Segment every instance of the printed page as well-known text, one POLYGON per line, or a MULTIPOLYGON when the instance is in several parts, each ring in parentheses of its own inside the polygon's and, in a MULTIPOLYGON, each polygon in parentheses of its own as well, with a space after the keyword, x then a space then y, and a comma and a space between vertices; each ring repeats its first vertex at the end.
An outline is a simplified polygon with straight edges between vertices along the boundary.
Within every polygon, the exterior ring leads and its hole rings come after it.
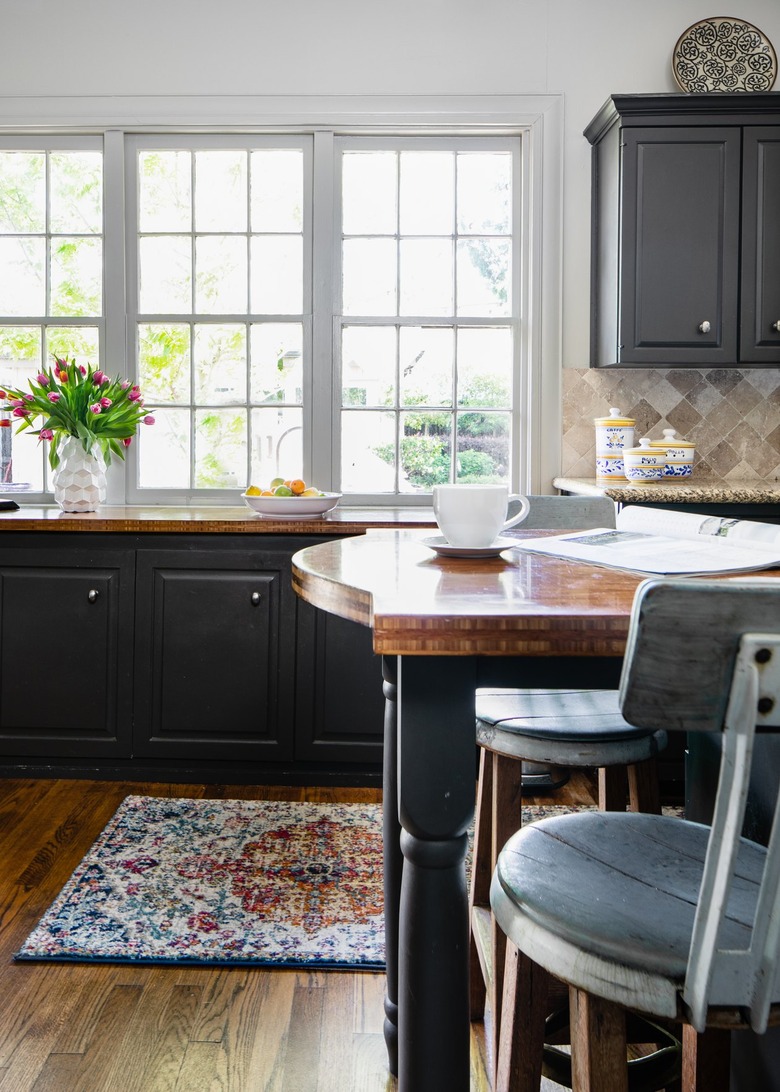
POLYGON ((603 528, 548 537, 518 540, 518 546, 527 550, 614 568, 659 575, 701 575, 744 571, 780 567, 780 542, 776 547, 753 542, 744 547, 718 537, 681 538, 621 529, 603 528))
POLYGON ((634 531, 669 537, 697 539, 707 537, 731 543, 738 541, 740 547, 748 547, 753 543, 767 545, 780 544, 780 525, 756 521, 658 509, 640 505, 628 505, 621 509, 616 516, 616 525, 619 530, 634 531))

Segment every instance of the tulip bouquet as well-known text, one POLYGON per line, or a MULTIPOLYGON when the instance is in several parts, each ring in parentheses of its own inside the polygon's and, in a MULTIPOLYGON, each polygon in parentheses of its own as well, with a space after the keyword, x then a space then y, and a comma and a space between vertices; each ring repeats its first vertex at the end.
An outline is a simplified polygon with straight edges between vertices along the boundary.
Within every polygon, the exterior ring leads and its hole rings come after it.
POLYGON ((49 441, 49 463, 53 470, 60 464, 59 444, 68 437, 76 437, 88 454, 97 446, 102 452, 106 465, 110 464, 112 453, 122 459, 140 423, 151 425, 155 419, 145 410, 140 388, 127 380, 113 378, 90 364, 86 367, 54 356, 54 366, 42 369, 29 383, 29 391, 7 388, 0 390, 0 399, 6 399, 13 417, 19 420, 19 433, 29 429, 42 440, 49 441), (40 428, 33 427, 40 419, 40 428))

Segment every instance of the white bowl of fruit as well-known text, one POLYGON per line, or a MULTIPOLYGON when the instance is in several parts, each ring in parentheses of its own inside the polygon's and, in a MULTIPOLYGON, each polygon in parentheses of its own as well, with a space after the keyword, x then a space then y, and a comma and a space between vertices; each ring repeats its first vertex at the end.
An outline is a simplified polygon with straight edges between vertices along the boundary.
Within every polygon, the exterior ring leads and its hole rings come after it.
POLYGON ((322 516, 336 507, 343 494, 323 491, 308 484, 301 479, 291 479, 275 478, 265 488, 251 484, 242 495, 245 502, 252 511, 261 516, 274 519, 314 519, 322 516))

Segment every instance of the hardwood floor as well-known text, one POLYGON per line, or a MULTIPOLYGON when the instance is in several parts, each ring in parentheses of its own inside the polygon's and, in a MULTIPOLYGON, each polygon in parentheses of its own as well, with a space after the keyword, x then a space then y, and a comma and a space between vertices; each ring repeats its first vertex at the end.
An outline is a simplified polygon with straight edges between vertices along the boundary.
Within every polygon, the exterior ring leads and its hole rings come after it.
MULTIPOLYGON (((370 789, 333 789, 11 779, 0 783, 0 1092, 315 1092, 393 1092, 397 1082, 388 1075, 382 1030, 384 978, 378 974, 223 968, 61 963, 13 963, 13 956, 125 796, 132 794, 226 798, 380 801, 380 792, 370 789)), ((472 1024, 472 1092, 489 1092, 483 1025, 472 1024)), ((593 802, 594 785, 587 777, 577 776, 547 803, 593 802)))

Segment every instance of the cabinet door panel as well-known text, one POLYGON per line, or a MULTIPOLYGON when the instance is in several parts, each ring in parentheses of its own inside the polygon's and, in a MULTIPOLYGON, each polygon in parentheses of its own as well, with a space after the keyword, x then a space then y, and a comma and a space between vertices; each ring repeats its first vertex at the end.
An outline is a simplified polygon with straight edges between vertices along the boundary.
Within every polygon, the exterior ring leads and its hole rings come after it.
POLYGON ((780 131, 775 127, 753 127, 745 129, 743 156, 742 326, 740 354, 742 362, 775 365, 780 362, 780 131))
POLYGON ((381 658, 373 653, 371 629, 354 622, 317 610, 305 603, 299 605, 299 655, 297 688, 298 698, 295 759, 328 762, 382 762, 384 703, 382 684, 381 658))
POLYGON ((740 153, 741 139, 739 129, 639 129, 623 131, 623 164, 620 326, 620 362, 654 364, 732 364, 736 361, 739 236, 740 153))
POLYGON ((295 612, 287 557, 198 551, 177 553, 152 551, 139 553, 138 680, 135 754, 226 760, 248 757, 278 759, 292 756, 295 612))
POLYGON ((42 555, 4 551, 0 556, 0 611, 3 623, 0 638, 0 745, 4 753, 40 755, 54 757, 128 755, 130 746, 132 649, 132 558, 111 566, 111 555, 102 556, 105 566, 78 565, 79 551, 53 550, 42 555))

